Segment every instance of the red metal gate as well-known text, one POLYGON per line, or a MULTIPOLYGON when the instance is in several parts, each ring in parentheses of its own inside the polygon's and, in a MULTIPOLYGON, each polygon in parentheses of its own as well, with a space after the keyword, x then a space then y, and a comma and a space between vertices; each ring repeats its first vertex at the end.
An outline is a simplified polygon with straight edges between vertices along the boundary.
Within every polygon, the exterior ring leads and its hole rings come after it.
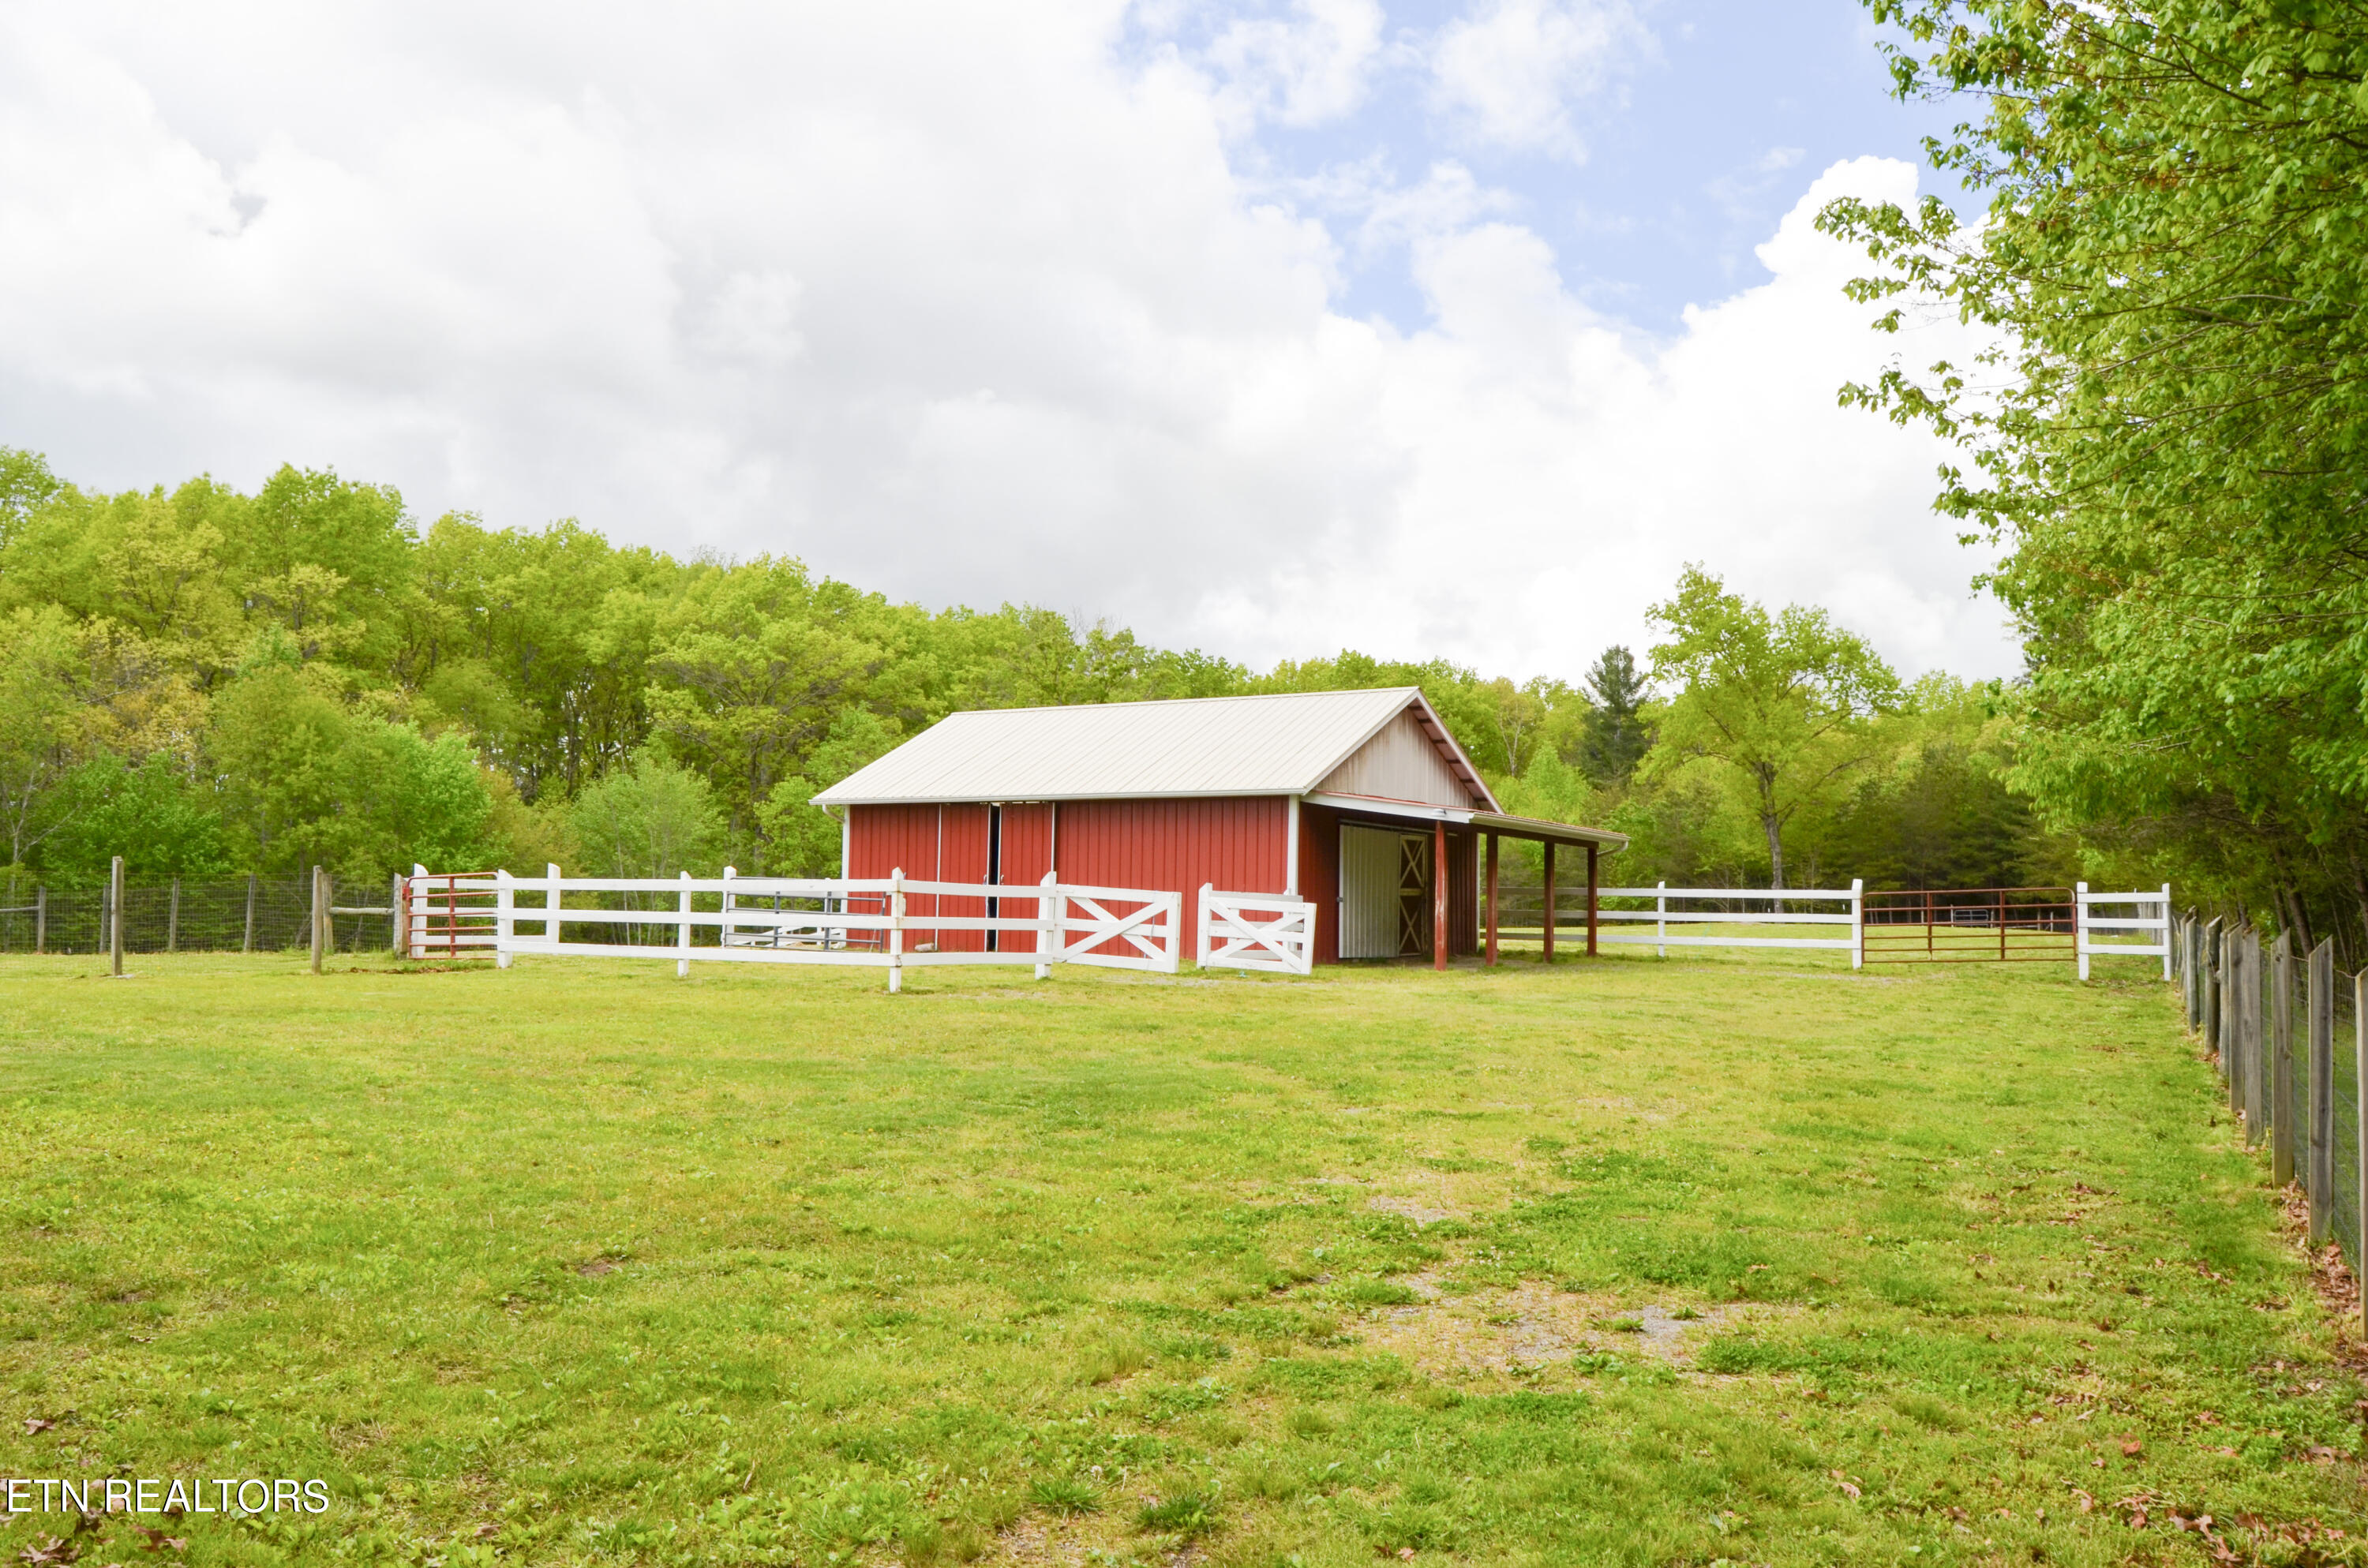
POLYGON ((1917 963, 2077 960, 2077 918, 2073 892, 2066 887, 1873 891, 1864 894, 1862 940, 1866 963, 1917 963))
POLYGON ((405 950, 411 958, 494 957, 496 920, 496 884, 495 872, 431 873, 417 869, 404 883, 403 897, 405 950))

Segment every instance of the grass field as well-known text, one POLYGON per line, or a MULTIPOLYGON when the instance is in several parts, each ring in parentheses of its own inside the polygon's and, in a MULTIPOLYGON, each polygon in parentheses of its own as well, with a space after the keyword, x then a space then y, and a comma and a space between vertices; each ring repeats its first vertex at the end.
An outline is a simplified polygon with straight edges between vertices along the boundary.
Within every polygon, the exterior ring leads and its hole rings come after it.
MULTIPOLYGON (((1866 973, 1798 956, 1635 955, 1495 971, 1336 970, 1310 981, 928 970, 891 999, 876 975, 527 960, 507 972, 412 972, 378 961, 310 977, 296 958, 140 957, 119 983, 88 960, 0 960, 0 1477, 324 1477, 327 1514, 143 1518, 184 1562, 1144 1562, 2072 1563, 2359 1560, 2359 1387, 2266 1187, 2145 966, 2084 988, 2054 965, 1866 973)), ((59 1534, 85 1563, 160 1561, 130 1520, 74 1535, 56 1514, 0 1521, 6 1562, 59 1534)))

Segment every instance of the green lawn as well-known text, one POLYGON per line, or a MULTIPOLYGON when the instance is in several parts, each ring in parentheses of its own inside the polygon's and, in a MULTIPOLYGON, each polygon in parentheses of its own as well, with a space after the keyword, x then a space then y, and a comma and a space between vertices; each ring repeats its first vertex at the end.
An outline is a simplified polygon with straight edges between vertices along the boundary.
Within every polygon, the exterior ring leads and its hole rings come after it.
MULTIPOLYGON (((2359 1562, 2359 1383, 2330 1358, 2336 1335, 2159 983, 2142 965, 2085 988, 2056 965, 1852 973, 1830 958, 1628 952, 1551 969, 1331 971, 1311 981, 929 970, 889 998, 877 974, 527 959, 510 971, 424 972, 342 960, 316 979, 293 957, 139 957, 118 983, 89 960, 0 959, 0 1477, 325 1477, 326 1515, 159 1519, 190 1562, 993 1562, 1799 1563, 2208 1562, 2214 1543, 2170 1522, 2203 1512, 2240 1559, 2359 1562)), ((121 1519, 70 1541, 86 1563, 157 1560, 121 1519)), ((0 1522, 0 1560, 69 1528, 56 1515, 0 1522)))

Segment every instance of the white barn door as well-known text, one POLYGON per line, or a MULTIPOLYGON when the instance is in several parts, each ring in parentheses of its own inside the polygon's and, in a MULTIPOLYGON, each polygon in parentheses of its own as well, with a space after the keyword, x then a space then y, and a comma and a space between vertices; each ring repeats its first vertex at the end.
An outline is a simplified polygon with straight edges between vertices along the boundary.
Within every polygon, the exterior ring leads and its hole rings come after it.
POLYGON ((1340 905, 1339 956, 1342 960, 1397 957, 1401 950, 1401 832, 1344 824, 1340 828, 1339 868, 1340 905))

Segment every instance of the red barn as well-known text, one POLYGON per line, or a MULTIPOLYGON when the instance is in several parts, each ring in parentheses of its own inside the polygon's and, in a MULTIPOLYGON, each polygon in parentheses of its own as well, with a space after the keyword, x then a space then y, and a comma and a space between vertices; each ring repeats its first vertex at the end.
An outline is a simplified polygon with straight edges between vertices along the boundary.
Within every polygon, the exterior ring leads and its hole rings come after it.
MULTIPOLYGON (((1556 845, 1584 850, 1591 951, 1597 854, 1626 846, 1618 833, 1507 815, 1417 687, 959 712, 814 798, 843 813, 843 873, 1028 888, 1053 871, 1063 882, 1179 892, 1187 930, 1194 928, 1201 886, 1238 893, 1296 894, 1316 905, 1315 961, 1464 955, 1494 950, 1494 920, 1483 915, 1483 882, 1493 883, 1498 835, 1543 842, 1551 881, 1556 845)), ((939 909, 916 898, 913 917, 984 915, 983 901, 947 898, 939 909)), ((935 936, 944 949, 980 947, 985 933, 948 930, 935 936)))

